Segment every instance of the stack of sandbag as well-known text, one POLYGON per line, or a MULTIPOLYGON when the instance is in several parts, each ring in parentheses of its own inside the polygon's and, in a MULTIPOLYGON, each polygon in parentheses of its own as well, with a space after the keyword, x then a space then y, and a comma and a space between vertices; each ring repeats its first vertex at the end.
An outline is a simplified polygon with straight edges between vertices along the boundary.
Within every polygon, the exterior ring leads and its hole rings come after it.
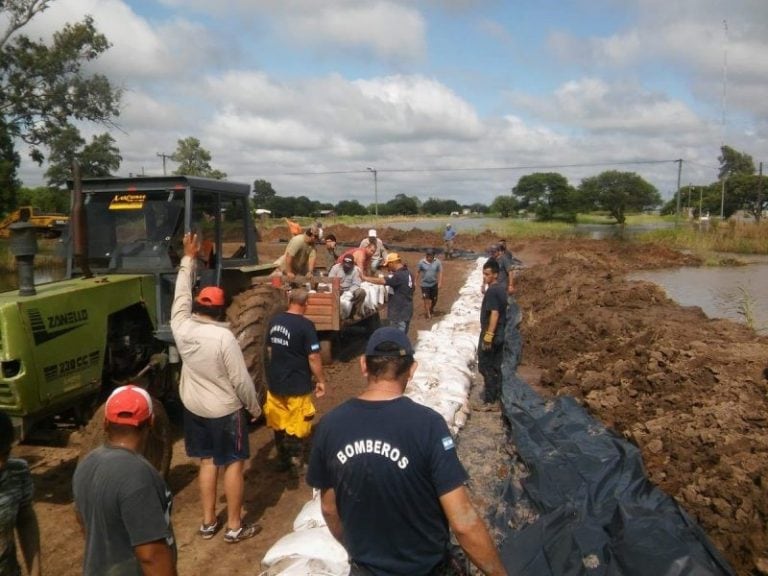
POLYGON ((476 268, 469 276, 449 314, 432 326, 431 331, 419 331, 414 355, 419 364, 415 375, 406 388, 405 395, 417 402, 433 409, 442 415, 454 436, 464 426, 470 412, 469 394, 473 379, 473 366, 475 362, 479 329, 479 312, 482 296, 479 288, 482 282, 482 265, 485 259, 479 259, 476 268))
POLYGON ((322 515, 320 503, 320 490, 313 490, 313 498, 303 506, 293 524, 294 531, 283 537, 268 550, 262 561, 262 567, 266 568, 259 576, 302 576, 313 575, 336 576, 347 576, 349 572, 348 556, 344 548, 331 534, 322 515))
MULTIPOLYGON (((479 328, 479 313, 482 296, 480 292, 483 259, 478 259, 476 268, 469 276, 450 312, 429 331, 419 331, 415 349, 415 357, 419 365, 414 377, 404 393, 414 400, 437 411, 443 416, 454 435, 465 425, 469 410, 468 398, 472 382, 479 328)), ((283 537, 269 549, 262 561, 262 567, 266 570, 259 576, 304 576, 308 575, 347 576, 349 572, 348 558, 345 549, 333 538, 321 514, 319 491, 315 490, 311 501, 306 504, 294 522, 294 531, 283 537)))

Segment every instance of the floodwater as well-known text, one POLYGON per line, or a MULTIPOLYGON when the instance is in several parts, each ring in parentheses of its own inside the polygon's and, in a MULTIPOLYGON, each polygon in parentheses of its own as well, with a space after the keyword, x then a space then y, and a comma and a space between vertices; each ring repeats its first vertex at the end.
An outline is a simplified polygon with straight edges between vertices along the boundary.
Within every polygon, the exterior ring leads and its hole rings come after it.
POLYGON ((751 263, 745 266, 729 267, 707 267, 695 268, 687 267, 631 274, 630 279, 646 280, 654 283, 663 288, 669 297, 684 306, 699 306, 709 318, 725 318, 752 325, 760 334, 768 334, 768 257, 748 257, 751 263))

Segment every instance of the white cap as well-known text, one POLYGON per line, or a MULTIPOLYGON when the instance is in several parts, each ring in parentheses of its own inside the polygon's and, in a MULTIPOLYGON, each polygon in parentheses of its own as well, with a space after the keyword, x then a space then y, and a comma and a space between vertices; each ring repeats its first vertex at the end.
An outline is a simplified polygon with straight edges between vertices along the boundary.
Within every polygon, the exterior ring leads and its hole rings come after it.
POLYGON ((369 229, 368 232, 368 237, 377 237, 377 233, 375 229, 369 229))

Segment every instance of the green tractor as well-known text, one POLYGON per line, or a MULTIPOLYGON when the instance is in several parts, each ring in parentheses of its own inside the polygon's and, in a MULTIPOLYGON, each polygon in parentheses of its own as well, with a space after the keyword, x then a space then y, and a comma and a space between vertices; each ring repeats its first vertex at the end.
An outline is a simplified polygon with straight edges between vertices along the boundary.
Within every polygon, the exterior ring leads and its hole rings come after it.
MULTIPOLYGON (((194 231, 204 240, 197 271, 199 285, 220 285, 229 297, 228 318, 241 346, 258 392, 265 394, 263 372, 266 320, 285 305, 285 296, 264 280, 275 265, 259 264, 256 249, 256 230, 251 217, 248 185, 193 177, 176 176, 90 179, 72 183, 73 207, 69 233, 64 238, 67 271, 63 280, 35 286, 29 281, 34 248, 24 243, 25 229, 12 231, 11 248, 18 256, 20 290, 0 294, 0 409, 10 414, 22 440, 46 419, 68 413, 82 422, 93 420, 85 435, 101 438, 101 413, 95 407, 117 386, 133 381, 145 386, 156 399, 174 398, 180 365, 169 323, 177 269, 183 251, 182 238, 185 231, 194 231)), ((169 438, 163 437, 159 454, 150 458, 159 469, 167 468, 170 458, 169 438)), ((164 420, 159 435, 166 436, 169 429, 161 404, 155 403, 164 420)))

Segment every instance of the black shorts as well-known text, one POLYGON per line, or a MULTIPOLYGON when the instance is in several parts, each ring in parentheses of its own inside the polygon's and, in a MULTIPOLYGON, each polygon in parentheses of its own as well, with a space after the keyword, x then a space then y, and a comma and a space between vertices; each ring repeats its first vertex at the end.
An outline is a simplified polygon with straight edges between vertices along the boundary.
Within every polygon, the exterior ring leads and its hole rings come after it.
POLYGON ((225 466, 237 460, 244 460, 250 458, 248 431, 248 419, 244 409, 239 410, 231 414, 217 418, 206 418, 196 415, 185 409, 184 414, 184 435, 186 452, 189 457, 198 458, 212 458, 215 466, 225 466))
POLYGON ((438 298, 438 286, 428 287, 421 287, 422 298, 431 300, 436 302, 438 298))

